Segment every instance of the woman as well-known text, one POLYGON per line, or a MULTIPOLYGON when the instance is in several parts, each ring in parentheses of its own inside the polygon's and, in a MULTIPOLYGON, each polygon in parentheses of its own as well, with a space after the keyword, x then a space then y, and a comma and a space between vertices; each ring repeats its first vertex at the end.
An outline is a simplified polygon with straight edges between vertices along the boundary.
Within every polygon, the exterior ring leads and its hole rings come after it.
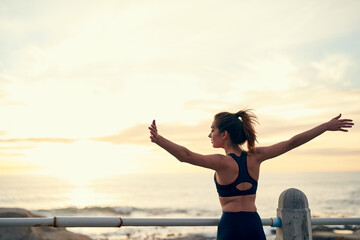
POLYGON ((226 155, 218 154, 204 155, 193 152, 184 147, 172 142, 158 134, 157 127, 154 120, 149 128, 151 141, 155 143, 170 153, 180 161, 215 170, 214 180, 216 185, 223 214, 218 225, 217 240, 224 240, 245 239, 252 240, 261 240, 266 239, 263 229, 261 220, 257 212, 255 201, 260 165, 264 161, 278 156, 307 142, 327 131, 341 131, 345 132, 354 125, 350 119, 340 119, 341 114, 327 122, 295 136, 288 140, 266 147, 255 147, 256 135, 254 124, 256 121, 256 117, 250 110, 243 110, 234 114, 226 112, 216 114, 212 123, 209 137, 214 148, 223 148, 226 155), (247 143, 248 152, 242 149, 243 143, 247 143))

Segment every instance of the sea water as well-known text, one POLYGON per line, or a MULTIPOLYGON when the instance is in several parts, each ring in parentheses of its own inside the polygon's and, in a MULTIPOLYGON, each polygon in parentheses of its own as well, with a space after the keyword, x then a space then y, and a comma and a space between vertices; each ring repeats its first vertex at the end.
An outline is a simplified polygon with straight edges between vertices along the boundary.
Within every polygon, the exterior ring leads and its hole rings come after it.
MULTIPOLYGON (((0 207, 16 207, 28 209, 36 214, 48 217, 57 216, 112 216, 145 218, 150 217, 193 218, 218 218, 222 215, 213 179, 213 173, 156 174, 139 174, 112 176, 105 178, 97 179, 87 183, 78 184, 58 177, 41 175, 0 175, 0 207)), ((276 210, 280 193, 289 188, 296 188, 304 192, 308 199, 312 217, 360 217, 360 172, 293 172, 291 173, 262 173, 259 184, 256 202, 260 216, 264 218, 276 217, 276 210)), ((94 239, 108 239, 112 240, 129 239, 168 239, 188 236, 188 239, 195 239, 197 235, 203 239, 215 239, 216 233, 216 226, 208 227, 125 227, 121 229, 115 228, 69 228, 69 230, 87 235, 94 239)), ((273 232, 271 227, 264 227, 268 239, 273 239, 273 232)))

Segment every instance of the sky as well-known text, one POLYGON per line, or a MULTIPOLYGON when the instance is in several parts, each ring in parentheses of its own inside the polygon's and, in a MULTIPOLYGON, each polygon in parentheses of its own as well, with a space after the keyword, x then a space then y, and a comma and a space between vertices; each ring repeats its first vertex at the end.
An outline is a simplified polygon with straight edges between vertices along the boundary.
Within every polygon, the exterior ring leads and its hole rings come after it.
POLYGON ((190 172, 207 170, 179 162, 163 150, 150 142, 147 128, 153 119, 157 121, 160 134, 194 151, 205 154, 223 153, 221 149, 213 149, 208 136, 214 114, 223 111, 235 112, 245 108, 253 109, 258 118, 258 146, 267 146, 289 138, 296 134, 321 124, 342 113, 343 117, 354 119, 355 125, 349 133, 327 132, 307 144, 284 155, 263 163, 262 171, 360 171, 360 130, 357 124, 360 116, 360 1, 343 0, 327 1, 219 1, 203 0, 181 1, 157 0, 111 1, 73 0, 57 1, 35 0, 1 0, 0 5, 0 174, 27 173, 51 174, 77 180, 129 173, 190 172))

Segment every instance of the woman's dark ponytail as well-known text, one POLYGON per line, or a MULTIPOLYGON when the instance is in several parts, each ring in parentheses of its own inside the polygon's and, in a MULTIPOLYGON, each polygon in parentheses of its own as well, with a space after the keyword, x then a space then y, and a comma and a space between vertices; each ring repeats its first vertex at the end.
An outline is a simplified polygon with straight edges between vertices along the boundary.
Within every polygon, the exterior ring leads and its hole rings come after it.
POLYGON ((250 110, 244 109, 246 110, 242 110, 236 113, 235 116, 239 118, 240 116, 242 123, 244 132, 246 137, 248 150, 251 152, 254 152, 255 150, 255 143, 257 140, 256 138, 255 123, 257 123, 257 118, 255 114, 250 110))
POLYGON ((234 114, 226 112, 222 112, 215 115, 215 121, 218 128, 221 133, 226 130, 229 134, 232 142, 235 144, 243 145, 247 140, 247 147, 250 152, 254 152, 255 148, 256 134, 254 125, 257 121, 256 116, 249 110, 245 109, 238 112, 234 114))

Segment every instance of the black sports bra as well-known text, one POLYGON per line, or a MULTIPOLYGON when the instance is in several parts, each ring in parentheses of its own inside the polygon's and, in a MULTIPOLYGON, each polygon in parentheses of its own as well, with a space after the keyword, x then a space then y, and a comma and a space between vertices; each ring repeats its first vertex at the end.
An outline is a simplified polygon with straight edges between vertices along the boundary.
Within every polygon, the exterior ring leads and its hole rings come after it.
POLYGON ((238 196, 251 195, 256 194, 258 183, 257 181, 256 181, 249 175, 247 167, 247 154, 244 150, 241 155, 239 157, 232 153, 228 154, 237 162, 239 169, 239 173, 237 178, 233 183, 226 185, 221 185, 217 182, 216 177, 216 173, 214 176, 214 180, 216 185, 217 191, 220 197, 227 197, 238 196), (240 190, 235 186, 245 182, 252 184, 251 188, 250 188, 246 190, 240 190))

